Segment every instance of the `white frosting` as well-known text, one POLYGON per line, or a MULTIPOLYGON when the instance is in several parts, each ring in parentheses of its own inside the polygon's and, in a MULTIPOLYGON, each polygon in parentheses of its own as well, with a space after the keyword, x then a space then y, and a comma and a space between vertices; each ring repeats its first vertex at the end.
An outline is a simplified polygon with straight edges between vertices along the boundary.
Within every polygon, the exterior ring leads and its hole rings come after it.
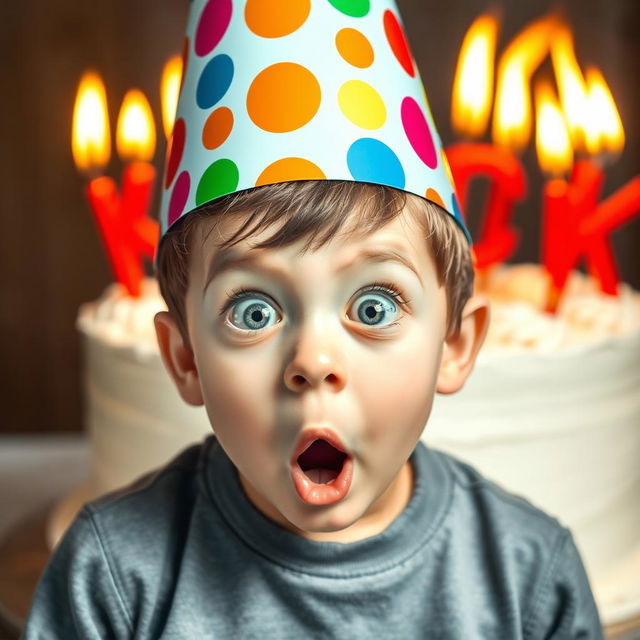
POLYGON ((141 296, 136 298, 129 296, 124 285, 117 283, 110 284, 98 300, 80 306, 76 326, 83 333, 116 348, 130 349, 139 359, 159 358, 157 343, 153 319, 156 313, 167 310, 167 306, 160 295, 157 280, 146 277, 141 284, 141 296))
POLYGON ((601 341, 609 341, 612 337, 628 335, 640 329, 640 297, 625 283, 619 285, 618 296, 610 296, 600 292, 594 279, 576 271, 571 274, 555 314, 543 312, 548 282, 547 278, 539 265, 526 264, 514 266, 499 266, 477 284, 477 292, 489 297, 491 304, 491 322, 487 337, 478 358, 484 360, 510 354, 529 353, 556 353, 563 357, 567 350, 590 347, 601 341))
MULTIPOLYGON (((640 295, 621 284, 618 297, 600 295, 591 279, 574 272, 555 315, 543 312, 547 281, 539 265, 496 268, 477 288, 491 298, 492 318, 488 336, 465 387, 457 394, 436 396, 433 410, 423 437, 426 442, 472 463, 487 477, 524 496, 571 528, 586 564, 605 624, 615 622, 620 606, 618 593, 611 589, 610 570, 635 553, 640 529, 640 324, 640 295)), ((81 306, 77 325, 85 337, 86 422, 92 437, 94 495, 114 488, 165 462, 178 451, 212 431, 204 407, 190 407, 180 398, 159 357, 153 324, 154 313, 166 309, 154 280, 146 279, 141 299, 128 298, 120 285, 111 285, 98 301, 81 306)))

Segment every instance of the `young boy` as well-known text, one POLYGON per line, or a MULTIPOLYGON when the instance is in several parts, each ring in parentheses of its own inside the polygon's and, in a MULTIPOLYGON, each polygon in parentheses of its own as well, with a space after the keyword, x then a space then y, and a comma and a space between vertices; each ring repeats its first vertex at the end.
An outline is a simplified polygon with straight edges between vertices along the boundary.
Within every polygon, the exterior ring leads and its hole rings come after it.
MULTIPOLYGON (((311 19, 320 19, 323 27, 299 36, 317 58, 320 45, 311 40, 314 33, 353 37, 329 22, 336 12, 346 14, 373 45, 383 78, 390 78, 379 36, 397 44, 401 32, 394 4, 333 1, 287 12, 276 2, 268 14, 232 12, 231 3, 194 1, 188 35, 196 56, 186 76, 167 171, 156 273, 169 310, 154 319, 163 362, 186 403, 205 406, 215 434, 133 485, 85 506, 60 544, 42 578, 30 614, 24 638, 426 638, 603 638, 598 613, 571 532, 524 500, 507 493, 461 462, 420 442, 436 392, 455 393, 469 376, 489 323, 487 300, 473 294, 473 274, 467 232, 460 218, 428 110, 417 89, 402 88, 401 121, 407 137, 394 145, 394 130, 344 143, 340 137, 313 145, 302 134, 309 122, 275 132, 274 118, 284 122, 304 110, 309 91, 281 96, 267 90, 257 111, 243 82, 249 120, 242 120, 241 100, 229 92, 237 123, 228 145, 212 143, 207 128, 214 114, 207 69, 218 64, 218 83, 226 55, 240 69, 240 59, 216 49, 252 51, 251 60, 264 59, 242 40, 241 27, 248 26, 275 60, 273 40, 292 38, 311 19), (301 134, 291 144, 315 154, 313 162, 287 151, 290 130, 301 134), (413 108, 419 104, 434 149, 430 152, 413 108), (229 189, 229 162, 241 168, 229 189), (262 131, 283 135, 276 142, 262 131), (267 115, 269 100, 279 105, 267 115)), ((355 103, 341 93, 341 114, 374 130, 375 108, 358 113, 365 91, 355 103)), ((318 129, 326 132, 344 124, 325 108, 318 129)), ((397 63, 413 64, 402 48, 391 46, 397 63)), ((336 45, 345 61, 355 49, 336 45)))

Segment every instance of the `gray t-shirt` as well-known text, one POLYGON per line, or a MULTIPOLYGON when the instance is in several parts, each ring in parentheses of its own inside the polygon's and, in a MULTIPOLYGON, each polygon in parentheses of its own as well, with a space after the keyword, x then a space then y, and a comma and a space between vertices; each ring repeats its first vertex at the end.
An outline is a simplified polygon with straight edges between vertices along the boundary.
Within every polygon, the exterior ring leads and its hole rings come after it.
POLYGON ((44 571, 32 604, 23 638, 62 639, 253 639, 350 638, 384 640, 437 638, 475 640, 534 638, 603 638, 602 629, 584 568, 569 530, 525 500, 505 492, 469 466, 419 442, 411 457, 416 487, 408 506, 383 533, 352 543, 318 542, 299 537, 266 518, 245 496, 235 468, 213 435, 202 443, 187 449, 167 466, 127 487, 84 506, 44 571))

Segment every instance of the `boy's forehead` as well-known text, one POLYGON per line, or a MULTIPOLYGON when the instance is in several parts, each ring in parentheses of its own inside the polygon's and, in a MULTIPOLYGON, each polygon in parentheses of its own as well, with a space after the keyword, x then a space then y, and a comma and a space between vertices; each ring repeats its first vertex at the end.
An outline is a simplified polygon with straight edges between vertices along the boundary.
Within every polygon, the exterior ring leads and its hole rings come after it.
MULTIPOLYGON (((374 259, 377 252, 388 258, 394 254, 400 260, 410 264, 417 273, 432 266, 432 262, 428 245, 424 231, 412 209, 405 208, 400 214, 375 231, 366 232, 357 224, 355 215, 349 214, 351 224, 345 224, 342 231, 328 240, 322 247, 332 249, 334 257, 343 256, 345 260, 360 254, 374 259)), ((276 223, 244 238, 230 247, 223 249, 222 245, 244 226, 249 213, 232 213, 210 220, 205 220, 199 227, 200 238, 192 248, 197 255, 193 263, 200 263, 201 272, 206 281, 214 263, 227 263, 233 261, 239 261, 247 257, 260 257, 268 260, 270 256, 277 256, 283 252, 292 250, 290 245, 286 245, 282 248, 254 248, 259 244, 270 237, 286 223, 276 223)), ((301 238, 300 242, 303 246, 308 238, 301 238)))

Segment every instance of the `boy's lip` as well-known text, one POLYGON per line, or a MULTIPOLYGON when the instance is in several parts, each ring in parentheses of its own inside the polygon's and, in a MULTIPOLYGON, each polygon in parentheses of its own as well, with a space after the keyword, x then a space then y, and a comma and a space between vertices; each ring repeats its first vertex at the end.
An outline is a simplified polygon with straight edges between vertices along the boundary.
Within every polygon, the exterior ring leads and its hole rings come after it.
POLYGON ((354 472, 354 460, 338 435, 333 429, 327 426, 313 426, 303 429, 291 459, 291 478, 295 489, 299 497, 304 503, 315 506, 327 506, 335 503, 345 498, 351 488, 354 472), (320 439, 324 440, 345 455, 341 469, 336 477, 325 484, 319 484, 312 481, 301 468, 297 458, 314 442, 320 439))
POLYGON ((317 440, 322 439, 330 444, 339 451, 351 458, 351 455, 337 433, 329 427, 325 426, 312 426, 304 429, 301 433, 291 459, 291 465, 297 464, 297 459, 311 444, 317 440))

